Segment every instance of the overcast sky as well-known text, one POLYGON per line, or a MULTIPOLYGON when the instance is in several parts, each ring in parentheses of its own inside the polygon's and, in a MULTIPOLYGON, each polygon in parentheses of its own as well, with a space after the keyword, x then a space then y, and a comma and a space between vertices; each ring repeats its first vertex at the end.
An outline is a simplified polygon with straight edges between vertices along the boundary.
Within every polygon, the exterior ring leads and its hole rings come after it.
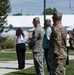
MULTIPOLYGON (((44 0, 10 0, 11 5, 12 9, 12 12, 8 15, 12 15, 17 13, 21 13, 21 11, 23 15, 30 14, 34 14, 38 15, 42 14, 42 13, 44 9, 44 5, 43 7, 44 3, 44 0)), ((52 7, 50 8, 55 8, 60 12, 64 14, 73 14, 74 12, 74 0, 46 0, 46 8, 52 7), (71 2, 71 3, 70 4, 70 2, 71 2)))

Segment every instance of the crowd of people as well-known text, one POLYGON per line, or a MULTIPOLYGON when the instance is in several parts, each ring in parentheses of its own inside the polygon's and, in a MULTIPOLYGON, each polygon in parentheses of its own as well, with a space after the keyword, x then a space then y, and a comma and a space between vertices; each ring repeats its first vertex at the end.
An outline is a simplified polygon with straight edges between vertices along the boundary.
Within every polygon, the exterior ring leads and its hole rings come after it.
MULTIPOLYGON (((51 25, 51 21, 50 19, 46 19, 44 23, 44 27, 41 27, 40 20, 40 18, 38 17, 33 18, 33 21, 32 22, 35 28, 33 32, 32 37, 29 42, 28 45, 30 49, 32 49, 34 63, 35 69, 37 75, 45 75, 44 72, 43 60, 45 57, 48 73, 49 71, 49 75, 66 75, 66 68, 65 68, 68 63, 69 65, 69 58, 68 53, 70 46, 70 41, 69 41, 71 37, 70 36, 69 32, 66 29, 62 24, 62 14, 58 12, 54 12, 56 13, 53 13, 52 19, 53 21, 53 25, 51 25)), ((23 69, 25 66, 25 56, 26 48, 25 41, 26 43, 25 36, 22 29, 20 28, 19 27, 16 31, 16 34, 14 38, 15 42, 16 51, 18 60, 18 69, 23 69)))

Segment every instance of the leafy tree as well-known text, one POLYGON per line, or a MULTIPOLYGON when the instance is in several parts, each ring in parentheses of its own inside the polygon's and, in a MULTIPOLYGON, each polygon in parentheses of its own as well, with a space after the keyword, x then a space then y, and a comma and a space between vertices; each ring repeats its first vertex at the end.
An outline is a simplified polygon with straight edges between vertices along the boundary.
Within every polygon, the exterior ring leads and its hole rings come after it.
POLYGON ((58 12, 56 8, 53 8, 53 13, 56 12, 58 12))
POLYGON ((2 33, 3 32, 5 27, 6 27, 7 23, 6 17, 7 19, 8 13, 12 12, 11 11, 10 2, 9 0, 0 0, 0 33, 2 33))
MULTIPOLYGON (((49 7, 48 9, 47 7, 46 11, 45 9, 46 15, 51 15, 55 12, 58 12, 56 8, 53 8, 53 9, 49 7)), ((43 13, 41 14, 44 14, 44 10, 43 13)))
POLYGON ((13 14, 13 16, 22 16, 22 13, 16 13, 18 14, 13 14))

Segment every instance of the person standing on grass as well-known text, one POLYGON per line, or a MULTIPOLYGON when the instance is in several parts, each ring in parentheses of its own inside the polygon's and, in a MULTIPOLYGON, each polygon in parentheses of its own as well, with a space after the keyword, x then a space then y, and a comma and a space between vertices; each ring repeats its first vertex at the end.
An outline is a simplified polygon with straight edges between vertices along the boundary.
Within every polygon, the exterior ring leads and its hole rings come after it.
POLYGON ((64 26, 63 27, 61 20, 62 22, 62 14, 58 12, 54 12, 56 13, 53 13, 52 20, 53 18, 53 24, 52 31, 50 37, 50 47, 52 58, 51 56, 52 67, 53 65, 52 71, 52 75, 67 75, 65 74, 66 70, 65 72, 66 67, 65 69, 66 64, 67 54, 66 49, 67 51, 66 46, 66 41, 67 31, 64 26))
POLYGON ((16 52, 18 61, 18 69, 23 69, 25 66, 25 55, 26 49, 25 40, 25 36, 21 28, 17 28, 15 37, 14 38, 14 43, 16 48, 16 52))
POLYGON ((33 32, 32 38, 30 42, 29 42, 32 48, 33 56, 34 63, 35 69, 37 75, 44 75, 43 61, 44 53, 44 49, 43 51, 42 45, 44 33, 45 33, 43 28, 42 28, 40 24, 40 20, 39 17, 35 17, 33 20, 33 24, 35 28, 35 30, 33 32), (33 45, 33 46, 32 47, 32 45, 33 45))
POLYGON ((44 27, 45 33, 43 40, 43 46, 42 44, 44 51, 44 56, 46 61, 47 67, 49 74, 50 75, 52 75, 52 70, 51 59, 50 61, 48 53, 50 48, 49 47, 50 38, 51 30, 51 20, 50 19, 46 19, 44 23, 44 27))
POLYGON ((67 51, 67 56, 66 65, 69 65, 69 55, 70 43, 69 44, 70 38, 70 33, 71 32, 67 31, 66 43, 67 51))

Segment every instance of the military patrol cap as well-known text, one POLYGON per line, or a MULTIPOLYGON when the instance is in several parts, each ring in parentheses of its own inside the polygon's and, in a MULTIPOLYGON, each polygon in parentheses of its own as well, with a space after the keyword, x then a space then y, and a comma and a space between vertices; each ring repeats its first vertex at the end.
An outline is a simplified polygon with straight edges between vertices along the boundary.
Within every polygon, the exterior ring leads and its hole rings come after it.
POLYGON ((62 19, 62 13, 56 12, 54 14, 53 12, 53 17, 52 18, 56 20, 58 20, 62 19))
POLYGON ((32 20, 35 22, 40 22, 40 18, 38 17, 36 17, 32 20))

